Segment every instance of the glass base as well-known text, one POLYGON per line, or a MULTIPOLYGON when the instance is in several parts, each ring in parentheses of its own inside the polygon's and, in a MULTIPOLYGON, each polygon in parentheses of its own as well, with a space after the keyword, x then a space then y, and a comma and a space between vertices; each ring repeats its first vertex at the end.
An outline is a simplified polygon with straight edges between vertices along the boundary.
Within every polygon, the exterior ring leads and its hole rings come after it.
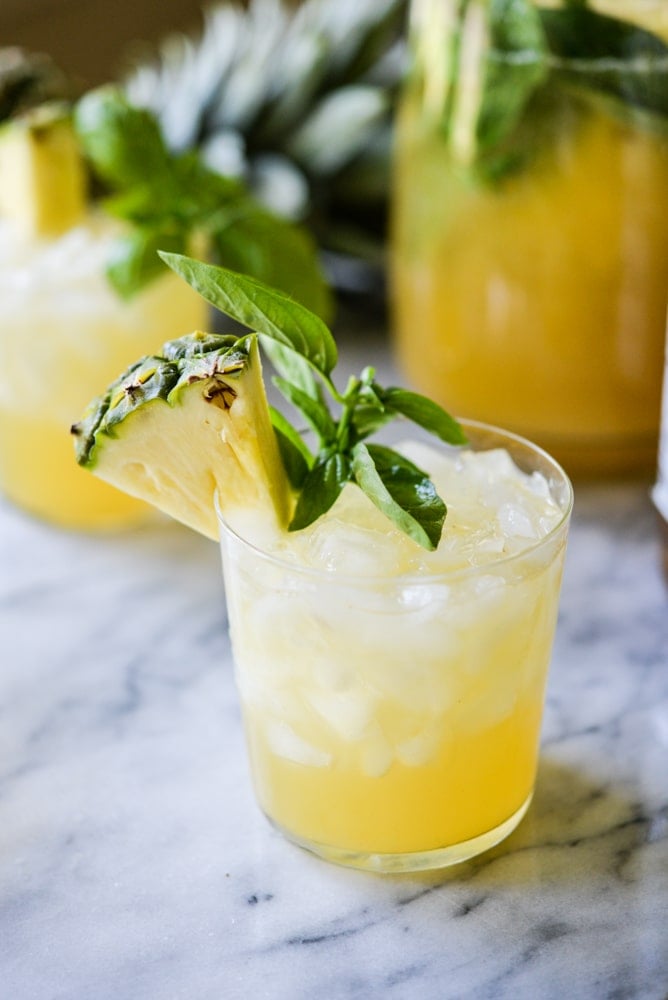
POLYGON ((449 846, 421 852, 399 853, 372 853, 351 851, 302 839, 270 819, 271 823, 287 840, 329 862, 370 872, 399 874, 443 868, 463 862, 484 852, 501 842, 516 828, 528 810, 532 797, 532 792, 517 811, 501 824, 478 836, 449 846))

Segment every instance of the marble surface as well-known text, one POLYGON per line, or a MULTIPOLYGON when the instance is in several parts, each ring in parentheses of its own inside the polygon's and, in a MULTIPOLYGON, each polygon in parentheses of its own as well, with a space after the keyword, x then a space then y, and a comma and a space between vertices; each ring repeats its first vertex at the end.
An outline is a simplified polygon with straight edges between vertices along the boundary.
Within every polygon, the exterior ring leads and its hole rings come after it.
POLYGON ((660 575, 658 535, 646 485, 578 489, 543 731, 542 761, 535 800, 523 824, 503 845, 458 868, 423 876, 381 877, 330 866, 284 842, 256 810, 249 783, 231 666, 217 547, 173 524, 161 523, 125 535, 94 539, 52 530, 0 504, 0 996, 5 1000, 367 1000, 468 1000, 565 998, 569 1000, 664 1000, 668 994, 668 593, 660 575))

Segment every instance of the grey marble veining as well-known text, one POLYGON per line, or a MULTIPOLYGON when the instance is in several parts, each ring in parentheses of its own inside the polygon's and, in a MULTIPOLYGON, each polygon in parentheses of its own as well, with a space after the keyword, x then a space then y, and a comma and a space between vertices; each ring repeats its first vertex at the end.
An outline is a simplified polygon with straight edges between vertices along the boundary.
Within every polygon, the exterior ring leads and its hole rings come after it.
POLYGON ((542 761, 535 800, 521 827, 500 847, 453 870, 421 876, 373 876, 330 866, 285 843, 258 812, 251 794, 232 675, 217 547, 182 529, 162 522, 118 537, 95 538, 57 532, 0 504, 0 997, 4 1000, 367 1000, 494 1000, 664 1000, 668 994, 668 593, 660 576, 658 539, 645 485, 578 489, 543 731, 542 761))

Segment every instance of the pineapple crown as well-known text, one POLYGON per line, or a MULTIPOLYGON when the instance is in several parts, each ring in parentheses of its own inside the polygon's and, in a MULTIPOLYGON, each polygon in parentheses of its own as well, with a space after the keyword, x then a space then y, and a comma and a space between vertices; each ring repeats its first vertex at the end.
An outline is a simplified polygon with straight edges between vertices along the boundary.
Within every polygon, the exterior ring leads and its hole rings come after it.
POLYGON ((155 112, 168 147, 176 152, 199 149, 207 164, 222 174, 244 178, 256 196, 271 210, 308 224, 322 247, 377 259, 384 232, 393 99, 403 71, 406 0, 307 0, 296 9, 282 0, 253 0, 246 9, 233 2, 207 9, 200 39, 176 35, 164 41, 157 58, 134 66, 123 82, 131 102, 155 112))
POLYGON ((47 102, 65 100, 73 95, 73 88, 65 75, 48 55, 28 52, 18 46, 0 48, 0 122, 16 117, 24 112, 47 102))

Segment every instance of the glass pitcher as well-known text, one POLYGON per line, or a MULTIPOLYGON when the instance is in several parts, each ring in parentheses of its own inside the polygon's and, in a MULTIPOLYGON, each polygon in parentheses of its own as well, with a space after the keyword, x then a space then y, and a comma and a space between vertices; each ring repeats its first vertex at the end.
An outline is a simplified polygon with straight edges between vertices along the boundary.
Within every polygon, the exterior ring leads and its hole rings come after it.
POLYGON ((533 3, 529 0, 413 0, 411 11, 411 66, 397 116, 391 266, 395 342, 399 363, 415 385, 461 416, 495 422, 535 439, 559 458, 572 474, 609 475, 652 471, 656 460, 668 278, 668 2, 533 3))

